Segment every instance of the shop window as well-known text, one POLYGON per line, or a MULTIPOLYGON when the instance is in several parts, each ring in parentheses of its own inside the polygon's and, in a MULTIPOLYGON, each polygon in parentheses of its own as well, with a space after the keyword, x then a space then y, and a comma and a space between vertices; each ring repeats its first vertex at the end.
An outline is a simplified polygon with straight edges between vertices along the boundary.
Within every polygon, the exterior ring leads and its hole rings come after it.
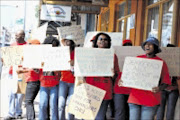
MULTIPOLYGON (((155 1, 158 3, 156 3, 146 7, 146 13, 145 30, 145 40, 148 37, 152 36, 158 38, 160 40, 161 46, 165 46, 169 43, 171 43, 170 38, 171 40, 171 35, 173 19, 173 0, 161 0, 161 2, 157 2, 158 0, 155 1)), ((149 0, 148 1, 149 3, 149 0)))
POLYGON ((128 7, 127 5, 128 9, 128 14, 132 13, 131 12, 131 0, 129 0, 127 1, 128 7))
POLYGON ((123 3, 118 6, 119 8, 119 14, 118 18, 120 18, 124 17, 124 12, 125 6, 125 2, 123 3))
POLYGON ((147 30, 148 28, 147 32, 147 35, 148 37, 153 36, 157 38, 158 36, 158 27, 159 13, 159 6, 157 7, 155 7, 148 10, 148 20, 147 27, 148 25, 147 30))
POLYGON ((160 1, 161 0, 148 0, 148 5, 150 5, 160 1))
POLYGON ((162 40, 161 45, 164 46, 165 46, 169 43, 171 43, 171 38, 172 24, 173 20, 172 22, 173 15, 173 11, 172 13, 173 9, 173 3, 174 2, 170 1, 164 4, 163 5, 163 10, 162 25, 162 30, 161 34, 162 32, 161 38, 161 42, 162 40))
POLYGON ((124 28, 124 20, 120 20, 122 21, 119 21, 118 30, 119 32, 123 32, 124 28))
POLYGON ((110 13, 109 9, 107 10, 103 13, 102 12, 101 19, 101 31, 108 31, 109 21, 109 11, 110 13))
POLYGON ((131 0, 124 0, 126 1, 119 3, 121 4, 116 5, 118 6, 117 10, 118 9, 117 13, 116 17, 117 15, 117 19, 116 30, 118 32, 122 32, 123 34, 123 39, 130 39, 130 29, 131 29, 133 28, 131 24, 133 22, 131 21, 136 19, 130 19, 132 18, 132 14, 130 14, 131 12, 131 0))

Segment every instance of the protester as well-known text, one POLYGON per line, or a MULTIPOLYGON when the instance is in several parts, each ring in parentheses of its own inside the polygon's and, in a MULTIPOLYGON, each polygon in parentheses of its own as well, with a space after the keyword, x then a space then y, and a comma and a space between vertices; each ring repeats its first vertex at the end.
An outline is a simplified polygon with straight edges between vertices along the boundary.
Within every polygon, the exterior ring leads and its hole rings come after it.
MULTIPOLYGON (((95 119, 98 120, 103 120, 105 119, 108 106, 109 103, 113 96, 112 95, 112 86, 113 80, 115 80, 119 71, 117 56, 115 54, 114 61, 114 76, 112 77, 87 77, 85 78, 87 83, 102 89, 106 91, 106 93, 101 105, 98 113, 95 119)), ((98 33, 93 41, 93 47, 96 48, 102 48, 109 49, 111 46, 111 40, 110 36, 105 33, 98 33)))
POLYGON ((58 41, 55 37, 54 37, 50 35, 51 36, 46 37, 45 41, 44 39, 44 44, 52 44, 53 47, 56 47, 60 45, 59 39, 58 41))
MULTIPOLYGON (((42 120, 48 120, 49 118, 53 120, 58 120, 58 88, 60 76, 60 72, 56 71, 50 71, 46 72, 44 71, 40 73, 40 97, 39 114, 39 119, 42 120), (50 110, 50 115, 49 113, 50 110)), ((55 47, 59 46, 59 41, 54 37, 47 37, 44 42, 43 44, 52 44, 53 47, 55 47)))
MULTIPOLYGON (((117 79, 115 84, 114 87, 114 100, 115 116, 115 120, 129 120, 129 107, 127 102, 130 92, 130 88, 124 87, 119 87, 118 85, 118 81, 121 77, 121 73, 119 73, 118 79, 117 79)), ((132 46, 132 44, 131 40, 127 39, 123 41, 123 46, 132 46)))
MULTIPOLYGON (((17 94, 12 91, 10 91, 10 93, 8 97, 9 97, 9 109, 8 116, 4 118, 6 119, 4 120, 9 120, 17 118, 18 119, 22 119, 22 108, 21 108, 24 95, 22 94, 17 94)), ((23 45, 27 44, 25 40, 25 34, 23 30, 18 30, 15 35, 16 42, 10 45, 12 46, 23 45)), ((11 65, 9 72, 9 77, 11 80, 15 80, 13 78, 13 68, 11 65)))
MULTIPOLYGON (((61 71, 61 77, 59 85, 59 99, 58 103, 59 111, 59 120, 64 120, 66 119, 65 115, 66 115, 65 111, 66 105, 67 107, 69 103, 72 96, 74 92, 74 86, 75 80, 73 67, 74 65, 74 53, 75 55, 74 51, 75 45, 76 45, 74 41, 74 36, 72 35, 68 35, 66 38, 61 40, 62 44, 65 46, 69 46, 70 48, 70 57, 71 61, 70 62, 72 69, 68 71, 61 71)), ((67 118, 68 120, 72 120, 74 119, 74 115, 73 115, 69 113, 67 114, 67 118)))
POLYGON ((96 36, 92 36, 94 37, 89 41, 92 43, 92 48, 94 46, 94 42, 93 41, 95 40, 96 36))
MULTIPOLYGON (((152 37, 149 37, 142 45, 142 49, 144 50, 146 54, 144 55, 136 56, 139 58, 150 59, 155 60, 159 60, 163 62, 163 64, 161 74, 161 78, 159 82, 159 86, 158 87, 154 87, 153 86, 152 91, 138 89, 132 88, 129 97, 128 101, 130 110, 130 120, 143 120, 147 119, 149 120, 153 120, 157 110, 159 103, 160 105, 161 95, 160 97, 161 92, 160 91, 166 88, 168 84, 170 84, 169 74, 167 66, 165 62, 160 58, 155 55, 160 52, 161 52, 161 50, 159 46, 159 42, 156 38, 152 37)), ((122 80, 120 83, 120 87, 122 84, 122 80)))
MULTIPOLYGON (((161 101, 161 103, 159 107, 157 112, 157 116, 156 119, 159 120, 164 120, 164 116, 166 108, 166 103, 167 105, 167 109, 165 117, 166 117, 166 120, 174 120, 174 116, 176 104, 178 99, 179 94, 178 87, 178 79, 179 81, 178 77, 175 77, 174 76, 170 77, 171 79, 171 85, 169 85, 166 89, 162 91, 161 96, 162 96, 161 101)), ((175 45, 169 44, 168 43, 167 47, 175 47, 175 45)))
POLYGON ((123 40, 123 46, 132 46, 132 41, 130 39, 127 39, 123 40))
MULTIPOLYGON (((18 69, 20 70, 16 71, 20 74, 21 73, 25 73, 23 74, 27 84, 26 89, 25 103, 26 105, 26 114, 27 120, 34 120, 35 118, 34 102, 34 100, 36 97, 39 91, 40 86, 39 77, 40 70, 38 69, 21 68, 18 69)), ((39 40, 35 39, 31 40, 28 40, 28 44, 31 45, 38 45, 40 44, 39 40)))

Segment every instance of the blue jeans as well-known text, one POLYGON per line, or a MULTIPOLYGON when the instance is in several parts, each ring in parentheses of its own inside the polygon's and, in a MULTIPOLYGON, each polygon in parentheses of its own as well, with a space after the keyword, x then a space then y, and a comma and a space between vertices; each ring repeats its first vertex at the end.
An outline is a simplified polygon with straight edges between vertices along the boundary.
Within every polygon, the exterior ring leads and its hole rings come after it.
POLYGON ((106 113, 107 111, 108 105, 110 102, 110 100, 103 100, 101 104, 100 108, 95 119, 96 120, 105 120, 106 113))
POLYGON ((123 94, 114 94, 114 99, 115 113, 115 120, 128 120, 129 118, 129 107, 127 102, 129 95, 123 94))
POLYGON ((57 86, 51 87, 42 87, 41 85, 40 90, 40 97, 39 112, 39 120, 47 120, 49 118, 48 113, 48 102, 50 106, 49 109, 50 107, 50 119, 53 120, 58 120, 58 84, 57 86))
MULTIPOLYGON (((73 83, 69 83, 61 81, 60 80, 59 87, 59 99, 58 104, 59 116, 59 120, 64 120, 66 119, 65 114, 65 107, 68 106, 69 103, 72 96, 74 92, 74 85, 73 83)), ((69 113, 68 114, 67 118, 68 120, 72 120, 74 119, 74 115, 73 115, 69 113)))
POLYGON ((18 94, 10 93, 9 98, 9 113, 8 111, 9 116, 14 117, 21 115, 22 115, 22 107, 21 109, 24 94, 18 94))
MULTIPOLYGON (((9 95, 9 110, 8 115, 12 117, 16 117, 17 116, 22 115, 22 108, 21 108, 24 95, 25 94, 16 94, 11 91, 9 95)), ((13 80, 12 77, 12 75, 9 75, 9 78, 13 80)))
POLYGON ((28 82, 26 88, 26 94, 25 98, 26 108, 26 116, 28 120, 34 120, 35 118, 34 102, 34 100, 36 97, 39 91, 40 87, 40 81, 35 81, 31 82, 28 82))
POLYGON ((130 113, 130 120, 154 120, 154 117, 156 113, 158 106, 150 107, 145 106, 141 105, 138 105, 129 103, 130 113))
POLYGON ((175 109, 179 94, 178 90, 167 91, 163 90, 161 94, 162 98, 161 96, 162 100, 161 98, 161 103, 158 109, 157 114, 157 120, 163 120, 164 118, 165 110, 166 102, 167 104, 167 109, 166 116, 166 120, 173 120, 174 118, 175 109))

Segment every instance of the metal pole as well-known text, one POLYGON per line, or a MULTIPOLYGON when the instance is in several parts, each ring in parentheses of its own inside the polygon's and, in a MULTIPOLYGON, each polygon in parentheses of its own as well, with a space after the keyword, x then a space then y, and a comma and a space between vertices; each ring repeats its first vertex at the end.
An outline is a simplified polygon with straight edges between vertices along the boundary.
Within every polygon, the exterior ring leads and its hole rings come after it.
POLYGON ((25 32, 26 30, 26 0, 24 0, 24 27, 23 28, 25 32))

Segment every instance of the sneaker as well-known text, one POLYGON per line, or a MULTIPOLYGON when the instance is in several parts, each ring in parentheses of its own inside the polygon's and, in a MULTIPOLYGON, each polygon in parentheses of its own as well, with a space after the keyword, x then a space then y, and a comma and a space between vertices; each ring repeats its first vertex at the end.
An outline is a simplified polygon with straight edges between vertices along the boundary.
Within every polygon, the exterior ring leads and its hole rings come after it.
POLYGON ((20 115, 19 115, 15 118, 18 119, 22 119, 24 118, 20 115))
POLYGON ((11 120, 16 118, 14 117, 8 116, 3 119, 5 120, 11 120))

